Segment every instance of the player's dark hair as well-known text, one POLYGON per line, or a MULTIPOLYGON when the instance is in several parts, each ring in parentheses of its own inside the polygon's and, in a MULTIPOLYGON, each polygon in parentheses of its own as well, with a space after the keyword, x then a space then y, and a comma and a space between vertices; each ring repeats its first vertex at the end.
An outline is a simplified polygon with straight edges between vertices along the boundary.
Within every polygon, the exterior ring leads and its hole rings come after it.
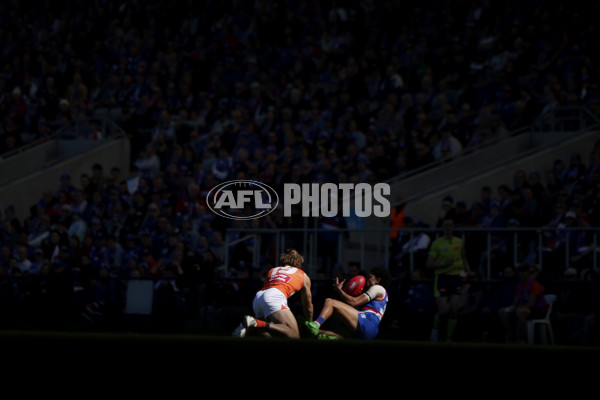
POLYGON ((391 281, 391 275, 388 269, 384 267, 378 266, 374 266, 376 267, 371 268, 370 273, 372 274, 376 277, 380 279, 380 283, 378 283, 386 289, 391 281))
POLYGON ((294 249, 287 249, 284 253, 280 255, 280 265, 287 265, 296 267, 300 269, 303 263, 304 263, 304 259, 300 253, 294 249))

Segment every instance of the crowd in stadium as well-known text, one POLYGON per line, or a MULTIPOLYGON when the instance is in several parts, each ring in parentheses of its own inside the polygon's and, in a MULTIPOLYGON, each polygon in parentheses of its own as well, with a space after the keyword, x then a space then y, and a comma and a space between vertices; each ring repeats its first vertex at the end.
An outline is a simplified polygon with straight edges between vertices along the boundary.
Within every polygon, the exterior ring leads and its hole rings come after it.
MULTIPOLYGON (((0 5, 0 121, 0 152, 6 156, 19 147, 59 134, 70 122, 108 110, 118 110, 118 122, 132 141, 131 170, 125 171, 99 164, 77 176, 57 176, 57 189, 31 201, 31 215, 25 220, 14 219, 14 205, 4 205, 0 266, 4 277, 26 274, 27 269, 36 276, 47 274, 52 289, 77 294, 80 308, 123 291, 107 278, 135 276, 168 277, 185 276, 189 285, 210 279, 223 259, 223 237, 228 223, 214 217, 204 206, 203 197, 216 183, 234 178, 255 179, 277 188, 286 182, 376 182, 411 171, 531 125, 537 117, 559 106, 583 106, 600 115, 594 14, 600 2, 586 3, 587 10, 578 10, 570 3, 464 1, 426 4, 411 1, 299 2, 257 0, 250 2, 48 2, 35 9, 25 3, 9 2, 0 5)), ((559 203, 569 209, 579 199, 581 219, 598 224, 598 148, 591 154, 578 155, 581 168, 575 178, 586 187, 575 187, 569 169, 577 156, 563 163, 563 168, 545 176, 530 174, 506 185, 510 196, 521 197, 503 212, 506 224, 515 219, 522 225, 539 226, 552 223, 554 207, 559 203), (524 183, 528 182, 540 208, 537 221, 530 218, 524 183)), ((488 226, 491 203, 468 206, 469 212, 480 212, 463 224, 488 226)), ((300 226, 299 221, 279 219, 274 215, 254 223, 274 227, 300 226)), ((15 296, 6 279, 2 298, 26 306, 31 298, 15 296)), ((235 260, 251 257, 242 247, 235 260)), ((457 219, 465 205, 456 199, 457 219)), ((72 296, 60 296, 55 301, 68 303, 72 296)))

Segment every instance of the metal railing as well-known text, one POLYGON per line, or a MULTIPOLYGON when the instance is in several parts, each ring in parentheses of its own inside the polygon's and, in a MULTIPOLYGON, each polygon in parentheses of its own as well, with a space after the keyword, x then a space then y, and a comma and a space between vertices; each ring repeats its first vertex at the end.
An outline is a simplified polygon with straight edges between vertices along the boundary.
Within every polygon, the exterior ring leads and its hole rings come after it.
POLYGON ((91 139, 96 140, 120 138, 126 135, 126 132, 113 120, 107 117, 83 117, 79 118, 75 118, 66 125, 58 129, 55 136, 59 139, 91 139))
MULTIPOLYGON (((397 231, 409 240, 422 233, 428 234, 432 242, 443 233, 440 228, 364 229, 341 228, 334 231, 316 226, 311 228, 261 229, 229 229, 225 236, 224 277, 234 277, 239 268, 231 254, 235 246, 242 244, 249 245, 252 249, 252 269, 257 270, 277 264, 277 255, 282 253, 286 248, 293 247, 303 254, 308 273, 314 277, 325 266, 321 249, 325 248, 334 257, 328 265, 338 264, 343 267, 352 262, 357 262, 366 267, 378 265, 390 268, 399 250, 394 250, 390 238, 390 232, 397 231), (337 241, 324 241, 322 234, 337 235, 337 241), (368 244, 367 237, 377 235, 376 245, 368 244), (231 235, 236 236, 236 240, 230 240, 231 235)), ((497 279, 494 262, 500 252, 503 256, 502 267, 511 264, 528 263, 537 265, 542 271, 551 264, 559 265, 559 269, 564 270, 575 265, 574 257, 585 254, 589 267, 598 272, 599 235, 600 229, 593 227, 576 227, 552 228, 548 227, 514 228, 465 228, 455 229, 455 235, 463 239, 472 264, 471 269, 478 272, 482 279, 497 279), (585 234, 588 242, 577 242, 572 239, 585 234)), ((411 249, 406 256, 407 267, 411 272, 416 268, 425 266, 418 264, 416 252, 411 249)))
POLYGON ((538 132, 576 132, 588 130, 597 127, 600 123, 600 119, 586 107, 573 107, 561 106, 549 110, 539 115, 531 126, 531 130, 538 132))
POLYGON ((45 137, 29 139, 22 145, 10 151, 3 153, 0 158, 6 159, 25 152, 35 147, 53 140, 62 139, 85 139, 96 140, 120 138, 126 135, 126 132, 112 119, 105 117, 83 117, 72 120, 66 125, 60 128, 54 133, 45 137))

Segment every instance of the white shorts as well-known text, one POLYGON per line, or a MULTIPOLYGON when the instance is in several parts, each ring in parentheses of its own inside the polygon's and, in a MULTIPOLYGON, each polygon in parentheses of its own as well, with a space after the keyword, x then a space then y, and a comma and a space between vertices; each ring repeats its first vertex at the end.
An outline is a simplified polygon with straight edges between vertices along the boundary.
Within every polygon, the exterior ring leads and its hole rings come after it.
POLYGON ((287 299, 281 291, 275 288, 270 288, 268 289, 259 291, 255 296, 253 303, 253 308, 256 318, 260 319, 264 319, 268 317, 272 314, 283 309, 289 309, 287 299))

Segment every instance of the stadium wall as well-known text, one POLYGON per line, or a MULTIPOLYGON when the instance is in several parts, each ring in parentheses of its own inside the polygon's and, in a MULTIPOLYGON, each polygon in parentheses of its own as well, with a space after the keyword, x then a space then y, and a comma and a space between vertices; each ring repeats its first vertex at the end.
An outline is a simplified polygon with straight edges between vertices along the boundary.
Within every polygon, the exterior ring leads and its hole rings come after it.
POLYGON ((55 192, 60 185, 60 174, 69 172, 74 186, 79 187, 79 176, 84 173, 91 174, 93 164, 98 163, 102 165, 106 174, 114 167, 120 168, 124 177, 128 174, 130 163, 130 143, 126 137, 99 142, 87 140, 57 140, 46 143, 14 156, 0 161, 0 184, 0 206, 2 210, 9 205, 14 205, 17 216, 21 221, 30 216, 30 208, 42 198, 44 192, 49 191, 55 192))
MULTIPOLYGON (((486 170, 483 163, 482 172, 471 176, 465 174, 463 179, 456 180, 449 185, 437 188, 433 187, 431 191, 419 198, 409 198, 407 212, 414 220, 419 219, 431 226, 435 226, 441 205, 441 199, 445 196, 452 196, 455 201, 463 200, 470 206, 480 198, 482 186, 491 186, 495 198, 497 194, 497 187, 501 184, 512 185, 514 173, 518 170, 524 170, 527 174, 533 170, 538 170, 542 176, 542 180, 545 181, 544 171, 551 169, 554 161, 559 158, 568 163, 570 155, 574 153, 580 154, 586 166, 589 162, 589 153, 600 137, 600 131, 590 131, 571 140, 564 141, 556 145, 513 160, 490 170, 486 170)), ((471 169, 477 170, 478 164, 471 164, 471 169)), ((507 154, 507 159, 510 159, 510 154, 507 154)))

